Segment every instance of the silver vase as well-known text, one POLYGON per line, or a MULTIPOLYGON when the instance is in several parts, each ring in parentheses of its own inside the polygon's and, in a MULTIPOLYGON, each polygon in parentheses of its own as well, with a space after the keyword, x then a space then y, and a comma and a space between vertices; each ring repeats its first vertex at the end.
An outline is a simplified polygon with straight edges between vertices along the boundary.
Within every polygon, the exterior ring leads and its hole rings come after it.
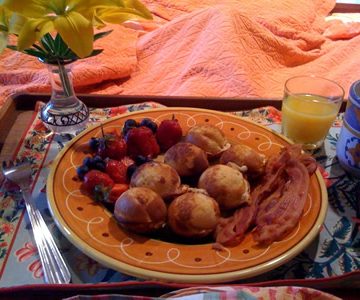
POLYGON ((41 119, 47 128, 57 134, 70 134, 75 135, 84 129, 85 129, 89 118, 89 110, 85 104, 79 99, 77 97, 74 91, 72 79, 71 64, 63 62, 59 62, 55 63, 46 63, 49 73, 52 91, 50 100, 41 110, 41 119))

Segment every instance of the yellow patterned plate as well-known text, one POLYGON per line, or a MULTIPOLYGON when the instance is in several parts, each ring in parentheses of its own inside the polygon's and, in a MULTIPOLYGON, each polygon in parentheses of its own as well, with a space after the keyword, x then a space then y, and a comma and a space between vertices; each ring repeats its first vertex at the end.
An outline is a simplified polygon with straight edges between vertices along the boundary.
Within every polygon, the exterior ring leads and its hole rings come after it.
MULTIPOLYGON (((301 252, 317 235, 324 220, 327 208, 327 192, 319 170, 311 176, 310 187, 303 215, 297 227, 284 239, 265 248, 257 246, 249 232, 240 245, 220 251, 213 250, 211 242, 200 244, 189 244, 165 241, 126 232, 119 226, 110 212, 102 206, 80 192, 80 182, 73 179, 76 174, 76 167, 80 165, 85 155, 83 151, 91 137, 101 135, 100 127, 96 126, 87 130, 72 140, 62 151, 53 165, 47 184, 49 206, 59 228, 72 243, 90 257, 110 268, 124 273, 142 278, 173 282, 200 283, 214 283, 230 281, 254 276, 270 270, 286 262, 301 252)), ((243 143, 268 156, 277 153, 282 146, 290 144, 286 138, 262 126, 230 114, 207 110, 188 108, 166 108, 138 112, 124 115, 105 121, 103 125, 105 131, 116 130, 120 131, 126 119, 131 118, 140 120, 146 117, 159 122, 164 119, 168 119, 175 115, 185 132, 194 125, 205 123, 213 124, 222 129, 231 143, 243 143)))

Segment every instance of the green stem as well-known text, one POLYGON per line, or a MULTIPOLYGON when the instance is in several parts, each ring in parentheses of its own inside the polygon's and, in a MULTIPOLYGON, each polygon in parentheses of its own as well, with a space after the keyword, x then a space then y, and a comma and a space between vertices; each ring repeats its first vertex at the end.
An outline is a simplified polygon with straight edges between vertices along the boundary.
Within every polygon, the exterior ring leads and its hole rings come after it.
POLYGON ((72 94, 71 84, 64 64, 61 63, 60 60, 57 60, 58 65, 59 69, 59 74, 60 78, 64 91, 66 97, 70 97, 72 94))

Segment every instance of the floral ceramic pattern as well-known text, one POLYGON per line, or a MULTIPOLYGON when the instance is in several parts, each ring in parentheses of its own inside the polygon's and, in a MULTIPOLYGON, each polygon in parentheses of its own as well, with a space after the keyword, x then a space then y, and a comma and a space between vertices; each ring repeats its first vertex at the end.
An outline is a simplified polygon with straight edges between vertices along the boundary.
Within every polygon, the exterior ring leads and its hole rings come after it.
MULTIPOLYGON (((329 197, 329 210, 323 227, 319 237, 304 251, 289 262, 270 272, 247 280, 242 280, 241 283, 298 278, 322 278, 347 274, 360 269, 360 228, 358 220, 360 219, 360 180, 350 176, 341 169, 336 159, 335 148, 342 122, 342 115, 335 122, 325 142, 325 148, 314 154, 322 168, 320 170, 326 181, 329 197)), ((37 259, 36 252, 31 252, 31 258, 19 261, 20 256, 15 254, 21 252, 27 243, 33 247, 29 229, 25 233, 19 229, 21 223, 28 219, 23 217, 24 209, 17 187, 3 181, 0 188, 0 266, 1 286, 11 286, 14 282, 7 281, 6 273, 11 273, 11 268, 19 268, 18 274, 32 273, 36 268, 33 264, 37 259), (12 257, 18 257, 15 263, 10 263, 12 257), (15 241, 26 239, 25 243, 17 243, 15 241)), ((48 211, 46 221, 51 227, 67 260, 71 264, 75 282, 116 282, 135 279, 106 268, 84 255, 70 244, 56 229, 48 211)), ((42 165, 47 154, 50 161, 54 157, 46 153, 51 144, 57 143, 59 148, 63 146, 62 142, 54 141, 41 122, 35 119, 29 129, 17 153, 18 157, 28 156, 33 161, 34 177, 36 177, 38 168, 42 165)), ((90 116, 92 122, 98 122, 125 112, 158 107, 163 107, 155 103, 145 103, 137 105, 92 110, 90 116)), ((271 106, 250 111, 236 113, 237 115, 247 117, 263 125, 270 125, 281 122, 281 113, 271 106)), ((360 281, 347 281, 346 278, 339 281, 344 286, 355 286, 360 284, 360 281)), ((29 279, 27 283, 41 283, 42 281, 35 280, 35 275, 30 275, 34 280, 29 279)), ((41 185, 42 195, 45 191, 44 182, 37 181, 41 185)), ((47 168, 46 163, 42 168, 47 168)))

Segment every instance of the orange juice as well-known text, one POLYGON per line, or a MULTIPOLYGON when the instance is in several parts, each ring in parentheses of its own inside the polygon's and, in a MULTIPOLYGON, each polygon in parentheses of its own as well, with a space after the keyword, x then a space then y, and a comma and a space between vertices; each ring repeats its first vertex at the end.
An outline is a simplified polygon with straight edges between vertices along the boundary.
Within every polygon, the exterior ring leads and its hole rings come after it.
POLYGON ((283 100, 282 107, 282 125, 284 134, 296 143, 307 144, 312 144, 316 146, 320 145, 327 134, 339 110, 340 102, 332 103, 327 98, 315 95, 307 94, 298 94, 294 95, 289 95, 283 100))

